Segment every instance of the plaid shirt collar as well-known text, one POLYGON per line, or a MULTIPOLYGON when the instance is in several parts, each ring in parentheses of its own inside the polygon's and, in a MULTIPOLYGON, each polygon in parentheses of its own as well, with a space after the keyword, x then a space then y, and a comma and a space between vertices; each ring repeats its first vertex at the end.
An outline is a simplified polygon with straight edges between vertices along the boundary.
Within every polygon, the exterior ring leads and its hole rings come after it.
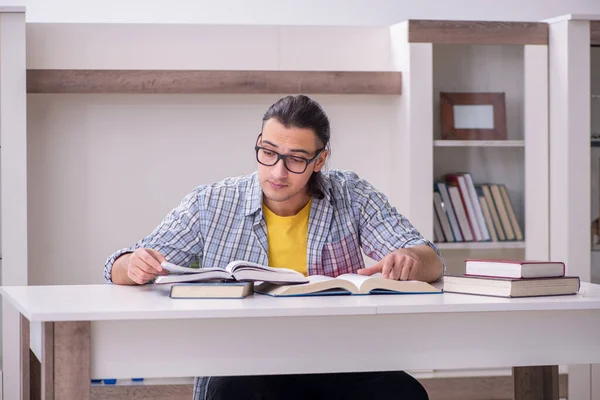
MULTIPOLYGON (((244 210, 244 215, 247 216, 253 215, 262 211, 262 202, 263 192, 258 177, 258 173, 254 172, 251 177, 250 184, 248 190, 248 195, 244 210)), ((331 193, 330 195, 331 186, 330 182, 325 178, 321 180, 322 184, 321 188, 324 194, 324 199, 319 199, 313 198, 313 208, 319 209, 331 205, 331 193)))

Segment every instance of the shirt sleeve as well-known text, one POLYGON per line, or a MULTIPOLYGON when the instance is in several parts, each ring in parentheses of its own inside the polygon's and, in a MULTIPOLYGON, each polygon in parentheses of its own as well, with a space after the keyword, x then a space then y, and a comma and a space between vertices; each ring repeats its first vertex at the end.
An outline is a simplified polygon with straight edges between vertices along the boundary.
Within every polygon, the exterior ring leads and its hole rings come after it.
POLYGON ((431 242, 423 237, 407 218, 398 212, 389 202, 386 196, 377 190, 365 180, 357 179, 352 190, 352 203, 354 211, 358 218, 361 241, 361 246, 365 254, 376 260, 380 260, 388 254, 400 248, 408 248, 420 245, 426 245, 432 248, 441 260, 444 274, 446 270, 445 262, 436 246, 431 242))
POLYGON ((160 224, 155 228, 153 232, 130 247, 124 248, 119 250, 107 258, 104 268, 104 277, 107 282, 112 282, 112 268, 117 258, 124 254, 133 252, 139 248, 151 248, 158 251, 169 261, 179 265, 188 266, 202 257, 203 241, 200 228, 200 208, 199 199, 202 193, 200 189, 196 189, 185 197, 177 207, 170 211, 160 224))

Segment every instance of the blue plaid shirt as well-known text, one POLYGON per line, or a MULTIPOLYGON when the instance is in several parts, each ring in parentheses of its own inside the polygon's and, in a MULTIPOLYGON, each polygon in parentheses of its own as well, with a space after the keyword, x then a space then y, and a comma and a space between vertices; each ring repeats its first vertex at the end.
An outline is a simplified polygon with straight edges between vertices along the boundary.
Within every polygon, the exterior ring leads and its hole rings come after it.
MULTIPOLYGON (((232 260, 245 260, 268 265, 268 240, 262 206, 262 191, 256 172, 250 175, 226 179, 217 183, 199 186, 184 198, 178 207, 172 210, 151 234, 137 242, 134 246, 119 250, 107 259, 104 270, 105 279, 111 283, 111 271, 115 260, 120 256, 141 247, 156 249, 169 261, 176 264, 188 266, 194 262, 207 267, 224 267, 232 260)), ((352 273, 365 266, 361 250, 372 259, 379 260, 396 249, 425 244, 431 247, 442 257, 433 244, 422 237, 406 218, 390 205, 385 195, 379 192, 370 184, 352 172, 333 170, 322 173, 324 199, 313 198, 309 219, 307 253, 307 270, 309 275, 325 275, 334 277, 344 273, 352 273)), ((204 399, 209 377, 195 379, 194 400, 204 399)))

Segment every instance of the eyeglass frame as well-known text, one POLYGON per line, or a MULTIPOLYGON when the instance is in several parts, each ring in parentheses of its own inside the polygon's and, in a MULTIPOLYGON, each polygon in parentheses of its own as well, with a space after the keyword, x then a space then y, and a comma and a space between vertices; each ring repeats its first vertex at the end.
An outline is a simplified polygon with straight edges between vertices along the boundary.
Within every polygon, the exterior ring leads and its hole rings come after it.
POLYGON ((291 173, 298 174, 303 174, 307 169, 309 165, 317 159, 326 148, 325 147, 318 150, 315 156, 309 159, 301 156, 287 155, 281 154, 273 150, 262 146, 258 146, 258 142, 263 133, 260 133, 257 138, 257 144, 255 145, 255 149, 256 159, 259 164, 266 166, 274 166, 281 160, 283 160, 284 167, 291 173), (287 165, 287 158, 291 158, 302 159, 306 164, 304 169, 300 172, 296 172, 289 169, 287 165), (278 156, 273 164, 266 164, 260 161, 259 158, 258 153, 260 149, 269 151, 278 156))

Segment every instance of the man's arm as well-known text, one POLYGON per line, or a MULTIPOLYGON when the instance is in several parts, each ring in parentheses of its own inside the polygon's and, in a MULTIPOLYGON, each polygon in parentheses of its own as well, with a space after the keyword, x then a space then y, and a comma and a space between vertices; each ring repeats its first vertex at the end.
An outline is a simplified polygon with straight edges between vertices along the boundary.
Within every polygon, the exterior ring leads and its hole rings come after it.
POLYGON ((112 267, 111 275, 111 279, 113 283, 121 285, 134 285, 138 284, 128 277, 128 264, 132 253, 126 253, 117 258, 114 263, 112 267))
POLYGON ((111 275, 112 282, 116 284, 127 285, 144 284, 154 279, 159 275, 166 275, 168 272, 162 268, 161 264, 166 258, 156 250, 143 248, 138 248, 135 252, 124 254, 117 258, 113 265, 111 275))
POLYGON ((200 227, 200 217, 199 198, 202 194, 200 189, 196 189, 185 197, 180 204, 167 215, 156 229, 148 236, 131 247, 120 250, 109 257, 105 263, 104 274, 106 281, 118 284, 129 285, 145 283, 164 272, 159 264, 167 258, 171 262, 182 265, 188 265, 192 262, 198 260, 202 254, 203 240, 200 227))
POLYGON ((381 272, 383 276, 392 279, 413 279, 431 282, 440 278, 445 269, 443 258, 433 243, 425 239, 411 223, 393 207, 389 203, 386 196, 379 192, 365 180, 357 179, 350 191, 355 215, 358 219, 362 246, 364 252, 370 257, 380 261, 372 267, 360 270, 359 273, 369 275, 376 272, 381 272))

